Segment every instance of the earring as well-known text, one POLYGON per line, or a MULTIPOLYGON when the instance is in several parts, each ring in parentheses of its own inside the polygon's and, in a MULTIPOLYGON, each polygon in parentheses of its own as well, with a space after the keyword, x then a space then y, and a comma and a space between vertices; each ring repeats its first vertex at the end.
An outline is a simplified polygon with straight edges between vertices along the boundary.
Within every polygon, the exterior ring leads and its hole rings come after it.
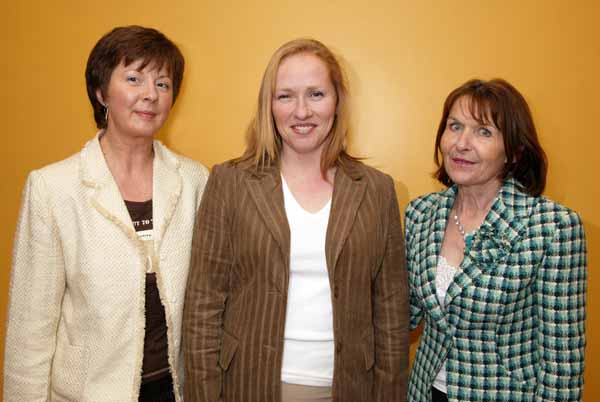
POLYGON ((107 125, 108 123, 108 112, 109 114, 108 105, 107 103, 105 106, 104 104, 104 110, 105 108, 104 115, 104 119, 107 125))

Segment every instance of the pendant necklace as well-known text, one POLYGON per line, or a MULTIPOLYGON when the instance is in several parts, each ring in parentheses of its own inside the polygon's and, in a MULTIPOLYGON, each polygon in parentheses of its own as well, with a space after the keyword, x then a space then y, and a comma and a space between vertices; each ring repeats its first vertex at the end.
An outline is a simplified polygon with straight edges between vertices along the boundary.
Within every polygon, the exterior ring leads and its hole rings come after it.
POLYGON ((463 238, 464 240, 466 237, 466 233, 464 229, 464 227, 460 221, 457 213, 455 213, 454 216, 453 215, 455 225, 456 225, 459 232, 463 238))

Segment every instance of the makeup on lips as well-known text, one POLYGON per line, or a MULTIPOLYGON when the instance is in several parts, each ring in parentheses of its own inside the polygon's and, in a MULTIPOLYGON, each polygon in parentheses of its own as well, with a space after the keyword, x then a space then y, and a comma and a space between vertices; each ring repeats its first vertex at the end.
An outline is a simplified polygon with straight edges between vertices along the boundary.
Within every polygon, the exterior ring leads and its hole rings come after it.
POLYGON ((156 113, 151 111, 135 111, 134 113, 140 117, 145 120, 149 120, 153 119, 156 115, 156 113))
POLYGON ((454 164, 460 167, 469 167, 474 165, 476 163, 462 158, 456 157, 452 157, 451 159, 454 164))
POLYGON ((303 123, 299 124, 295 124, 291 125, 292 130, 296 133, 302 135, 310 134, 317 125, 316 124, 308 123, 303 123))

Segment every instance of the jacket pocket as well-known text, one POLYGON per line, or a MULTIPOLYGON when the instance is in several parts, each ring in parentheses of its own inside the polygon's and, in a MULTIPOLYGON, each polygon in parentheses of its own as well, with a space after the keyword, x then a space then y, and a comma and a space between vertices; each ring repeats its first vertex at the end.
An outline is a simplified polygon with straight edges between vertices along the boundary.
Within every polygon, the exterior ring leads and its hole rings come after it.
POLYGON ((53 400, 74 402, 82 400, 81 396, 87 376, 88 362, 87 363, 88 356, 87 349, 79 346, 74 346, 63 342, 59 342, 53 359, 51 377, 51 388, 53 395, 53 400))
POLYGON ((238 339, 224 330, 223 335, 221 347, 220 354, 218 362, 220 367, 225 371, 228 369, 234 356, 239 344, 238 339))
POLYGON ((365 368, 368 372, 374 365, 375 361, 375 353, 374 338, 371 330, 363 337, 363 348, 365 364, 365 368))
POLYGON ((500 336, 497 335, 496 340, 497 353, 499 358, 499 362, 501 369, 504 373, 512 382, 522 385, 535 385, 538 368, 538 363, 536 344, 531 340, 516 344, 510 334, 500 336), (519 350, 519 354, 514 352, 519 350))

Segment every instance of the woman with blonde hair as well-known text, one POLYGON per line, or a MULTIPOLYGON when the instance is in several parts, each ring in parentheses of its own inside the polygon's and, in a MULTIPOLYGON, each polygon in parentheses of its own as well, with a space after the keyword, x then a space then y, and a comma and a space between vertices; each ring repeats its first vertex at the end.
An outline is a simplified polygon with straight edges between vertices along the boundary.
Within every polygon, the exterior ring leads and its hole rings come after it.
POLYGON ((216 166, 207 185, 195 227, 191 266, 184 310, 184 344, 186 367, 185 401, 217 402, 370 401, 405 401, 408 358, 408 290, 399 213, 392 178, 350 157, 346 150, 348 93, 341 66, 331 51, 317 40, 297 39, 283 45, 272 57, 263 76, 256 115, 248 131, 248 148, 241 158, 216 166))

